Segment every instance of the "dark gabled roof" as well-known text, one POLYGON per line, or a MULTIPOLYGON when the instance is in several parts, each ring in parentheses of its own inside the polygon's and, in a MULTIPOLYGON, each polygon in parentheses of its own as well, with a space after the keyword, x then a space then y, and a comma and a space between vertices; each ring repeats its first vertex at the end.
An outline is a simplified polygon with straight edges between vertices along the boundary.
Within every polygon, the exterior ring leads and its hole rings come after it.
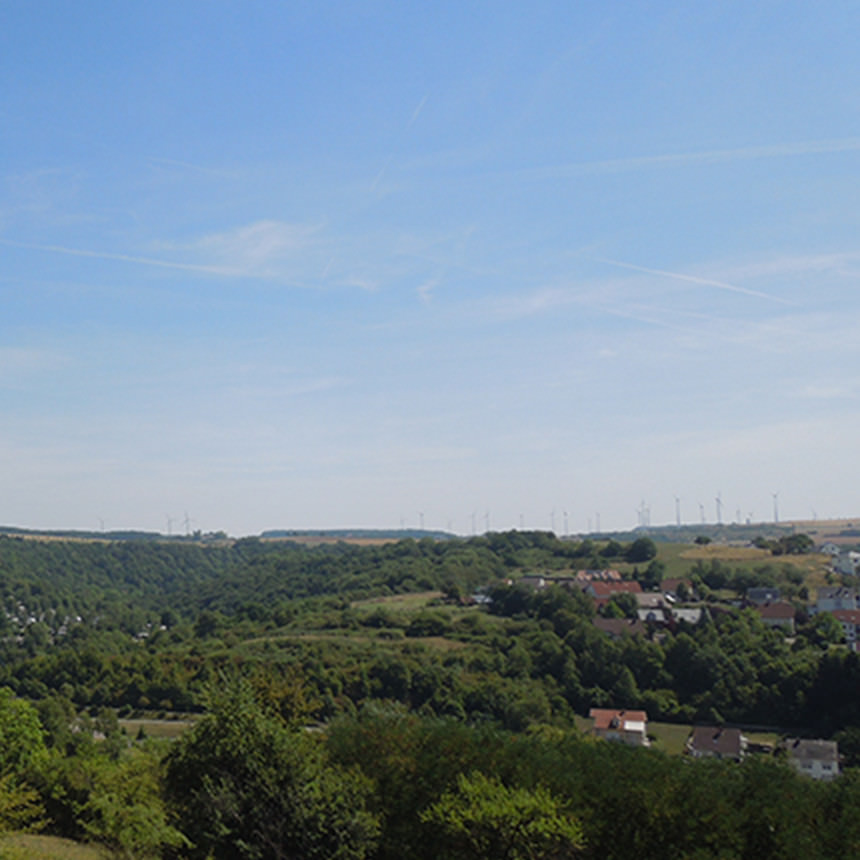
POLYGON ((716 727, 712 726, 695 726, 688 742, 691 750, 698 752, 727 757, 740 757, 743 751, 743 737, 740 729, 716 727))
POLYGON ((647 629, 641 621, 624 618, 611 619, 607 618, 595 617, 593 621, 594 626, 599 630, 611 636, 617 637, 625 634, 634 635, 646 635, 647 629))
POLYGON ((838 746, 836 742, 818 739, 794 739, 788 738, 781 745, 792 758, 803 760, 816 760, 824 762, 838 763, 838 746))

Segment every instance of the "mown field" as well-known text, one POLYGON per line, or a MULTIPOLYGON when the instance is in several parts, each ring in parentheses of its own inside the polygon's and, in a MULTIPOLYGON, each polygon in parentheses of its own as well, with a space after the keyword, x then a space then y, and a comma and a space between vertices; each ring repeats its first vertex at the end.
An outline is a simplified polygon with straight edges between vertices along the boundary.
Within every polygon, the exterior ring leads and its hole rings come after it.
POLYGON ((120 860, 116 855, 97 846, 87 845, 57 837, 28 834, 15 834, 0 837, 0 860, 120 860))

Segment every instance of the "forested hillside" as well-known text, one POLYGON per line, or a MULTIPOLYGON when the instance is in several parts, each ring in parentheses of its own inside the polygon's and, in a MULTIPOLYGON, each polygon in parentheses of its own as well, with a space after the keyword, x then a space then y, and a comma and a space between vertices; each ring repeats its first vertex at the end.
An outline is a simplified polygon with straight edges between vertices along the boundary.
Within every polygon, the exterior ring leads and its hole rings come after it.
POLYGON ((644 538, 627 543, 558 540, 550 534, 512 532, 465 540, 406 540, 374 546, 319 545, 249 539, 223 544, 0 539, 0 685, 5 691, 7 783, 0 777, 2 827, 19 828, 42 822, 54 834, 101 841, 130 856, 249 857, 431 857, 506 856, 495 808, 544 821, 531 849, 511 847, 509 856, 658 856, 680 844, 690 857, 838 857, 857 837, 845 811, 857 793, 852 772, 833 786, 809 786, 769 757, 740 765, 682 763, 657 750, 622 750, 584 738, 575 726, 592 707, 644 708, 651 720, 740 724, 841 739, 850 766, 860 751, 860 659, 845 647, 831 616, 808 617, 804 608, 819 564, 800 555, 775 566, 763 549, 736 555, 742 563, 669 552, 644 538), (701 620, 612 637, 593 622, 637 612, 626 593, 598 605, 575 578, 578 570, 607 570, 656 593, 666 572, 683 576, 688 606, 702 609, 701 620), (778 585, 797 607, 798 630, 790 637, 738 602, 747 587, 778 585), (192 715, 207 715, 168 751, 154 741, 124 736, 117 718, 192 715), (835 829, 824 835, 817 822, 826 809, 835 829), (690 824, 717 810, 721 813, 708 827, 690 824), (769 821, 767 835, 757 831, 758 819, 769 821), (281 820, 295 822, 289 833, 278 829, 281 820), (319 822, 337 822, 334 837, 319 822), (818 854, 799 852, 819 840, 818 854), (272 845, 294 846, 280 855, 272 845))

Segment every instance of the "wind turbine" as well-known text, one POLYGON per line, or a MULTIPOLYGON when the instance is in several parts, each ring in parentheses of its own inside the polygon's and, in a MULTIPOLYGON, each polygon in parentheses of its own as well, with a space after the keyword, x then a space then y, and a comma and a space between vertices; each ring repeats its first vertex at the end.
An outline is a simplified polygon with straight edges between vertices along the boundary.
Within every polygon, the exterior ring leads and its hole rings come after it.
POLYGON ((718 524, 722 524, 722 506, 721 493, 717 493, 719 494, 715 497, 717 522, 718 524))
POLYGON ((779 491, 772 493, 773 501, 774 523, 779 523, 779 516, 778 503, 779 491))
POLYGON ((681 524, 680 497, 676 496, 674 497, 675 501, 676 525, 680 528, 681 524))

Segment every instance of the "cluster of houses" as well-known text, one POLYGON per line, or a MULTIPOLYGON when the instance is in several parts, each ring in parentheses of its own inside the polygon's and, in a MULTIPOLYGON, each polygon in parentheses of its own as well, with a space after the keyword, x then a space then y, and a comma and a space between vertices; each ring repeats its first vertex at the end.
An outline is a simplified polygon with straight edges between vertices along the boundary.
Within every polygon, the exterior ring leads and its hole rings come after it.
MULTIPOLYGON (((800 773, 814 779, 826 781, 836 778, 840 774, 838 744, 833 741, 814 739, 786 738, 773 751, 770 747, 759 745, 758 750, 764 752, 773 752, 784 759, 800 773)), ((739 728, 702 725, 693 727, 685 746, 685 753, 694 758, 713 758, 736 761, 741 761, 751 750, 751 743, 739 728)), ((641 710, 609 709, 593 708, 588 715, 593 721, 592 733, 597 737, 634 746, 643 747, 651 745, 647 730, 647 713, 641 710)))
MULTIPOLYGON (((623 579, 618 570, 603 570, 581 570, 574 576, 525 576, 519 583, 535 589, 542 589, 554 584, 580 589, 591 596, 598 611, 593 623, 600 630, 612 638, 628 635, 646 635, 660 628, 675 629, 681 622, 694 625, 710 614, 720 611, 719 605, 684 606, 698 597, 690 579, 664 579, 659 592, 644 592, 639 582, 623 579), (636 618, 605 617, 600 613, 616 596, 628 593, 636 602, 636 618)), ((828 586, 817 589, 816 601, 807 608, 810 617, 822 612, 830 612, 842 627, 845 641, 851 650, 860 651, 860 590, 843 586, 828 586)), ((750 587, 738 605, 755 610, 765 625, 783 629, 789 636, 795 632, 796 605, 781 598, 780 589, 775 587, 750 587)))
POLYGON ((22 602, 16 602, 10 598, 10 608, 4 611, 7 627, 14 632, 13 639, 19 644, 24 641, 24 633, 27 628, 35 624, 44 624, 54 639, 66 636, 72 626, 83 623, 83 619, 78 615, 73 616, 67 615, 61 616, 56 609, 50 609, 46 611, 28 609, 22 602))
POLYGON ((852 576, 856 575, 860 575, 860 552, 848 549, 832 542, 826 542, 819 547, 819 551, 831 557, 831 565, 834 572, 840 574, 852 576))

